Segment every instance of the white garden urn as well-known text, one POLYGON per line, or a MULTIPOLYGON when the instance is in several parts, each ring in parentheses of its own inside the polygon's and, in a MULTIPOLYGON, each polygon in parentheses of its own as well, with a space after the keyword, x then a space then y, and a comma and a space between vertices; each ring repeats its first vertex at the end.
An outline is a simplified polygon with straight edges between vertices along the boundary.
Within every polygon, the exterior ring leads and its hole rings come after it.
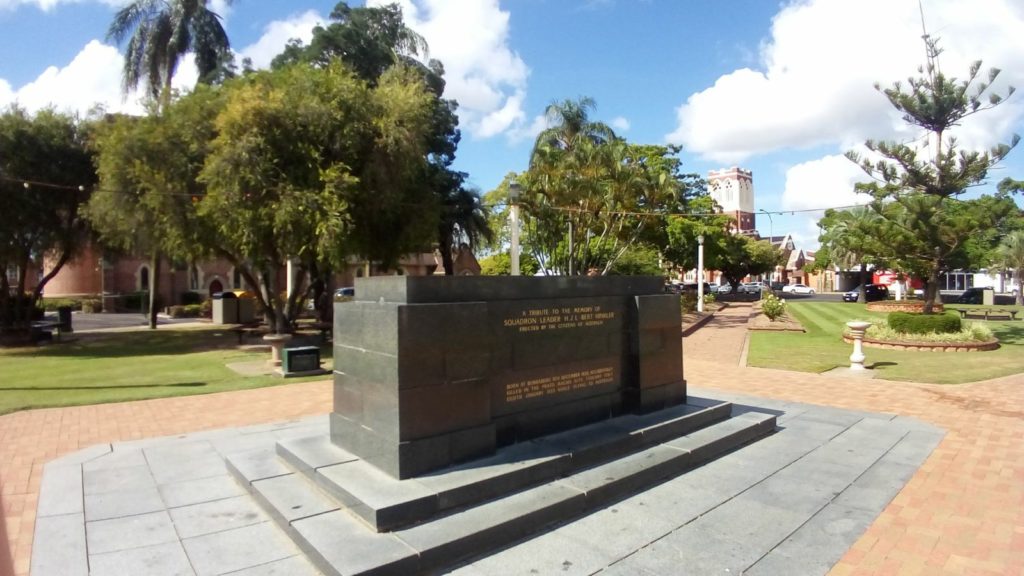
POLYGON ((850 321, 845 324, 850 330, 851 337, 853 338, 853 352, 849 358, 851 363, 850 369, 855 370, 865 370, 864 364, 865 356, 863 352, 863 339, 866 331, 873 323, 865 321, 850 321))
POLYGON ((269 366, 276 367, 281 366, 282 362, 282 351, 284 347, 292 338, 292 334, 268 334, 263 337, 263 340, 271 346, 271 360, 267 362, 269 366))

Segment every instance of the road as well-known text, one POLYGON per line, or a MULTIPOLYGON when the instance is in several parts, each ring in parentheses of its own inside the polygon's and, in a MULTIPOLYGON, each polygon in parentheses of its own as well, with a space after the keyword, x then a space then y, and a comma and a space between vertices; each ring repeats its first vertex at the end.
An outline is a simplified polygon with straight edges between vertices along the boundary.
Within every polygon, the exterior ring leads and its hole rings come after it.
MULTIPOLYGON (((148 318, 138 313, 93 313, 73 312, 72 317, 72 328, 77 332, 123 328, 142 327, 148 324, 148 318)), ((190 318, 173 319, 161 315, 158 319, 158 325, 164 325, 193 322, 198 319, 190 318)))

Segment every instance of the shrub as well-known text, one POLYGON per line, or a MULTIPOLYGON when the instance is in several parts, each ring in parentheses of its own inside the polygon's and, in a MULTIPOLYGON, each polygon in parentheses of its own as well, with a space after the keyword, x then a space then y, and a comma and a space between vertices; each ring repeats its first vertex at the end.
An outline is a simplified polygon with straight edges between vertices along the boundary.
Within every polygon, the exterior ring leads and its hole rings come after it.
POLYGON ((171 318, 196 318, 201 316, 202 312, 202 304, 189 304, 187 305, 176 305, 168 308, 168 313, 171 318))
POLYGON ((694 312, 697 306, 697 302, 696 293, 683 292, 680 296, 680 307, 683 314, 694 312))
POLYGON ((785 301, 780 299, 768 291, 762 300, 762 312, 773 322, 784 315, 786 307, 785 301))
POLYGON ((124 311, 133 312, 145 312, 148 308, 148 292, 136 292, 134 293, 125 294, 121 299, 120 306, 124 311))
POLYGON ((199 304, 200 310, 200 317, 207 318, 212 318, 212 299, 206 299, 199 304))
POLYGON ((963 329, 954 333, 936 333, 916 334, 900 333, 885 325, 871 326, 868 330, 866 335, 870 338, 890 342, 898 342, 902 341, 915 342, 949 343, 962 342, 990 342, 994 337, 991 329, 978 323, 965 323, 963 329))
POLYGON ((65 298, 43 298, 41 302, 44 309, 49 312, 55 312, 58 308, 67 306, 77 311, 82 309, 82 299, 65 298))
POLYGON ((705 294, 703 298, 705 305, 713 304, 716 300, 716 294, 712 293, 707 293, 709 294, 705 294))
POLYGON ((187 291, 182 293, 181 292, 180 300, 182 305, 196 305, 201 304, 205 296, 199 292, 187 291))
POLYGON ((897 332, 908 334, 919 334, 934 333, 945 334, 956 333, 961 330, 961 321, 958 316, 950 314, 933 314, 927 315, 902 312, 891 312, 888 317, 888 326, 897 332))
POLYGON ((83 299, 81 302, 81 311, 88 313, 97 313, 102 311, 102 302, 98 299, 83 299))

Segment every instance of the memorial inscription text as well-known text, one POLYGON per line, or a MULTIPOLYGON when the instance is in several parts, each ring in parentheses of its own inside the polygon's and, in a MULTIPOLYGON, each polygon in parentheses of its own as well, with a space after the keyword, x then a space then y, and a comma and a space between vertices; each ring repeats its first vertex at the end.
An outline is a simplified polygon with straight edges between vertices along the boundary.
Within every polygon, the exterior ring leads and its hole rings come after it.
POLYGON ((601 306, 576 306, 570 307, 536 308, 522 310, 518 316, 508 317, 503 320, 503 326, 507 328, 513 328, 521 333, 603 326, 606 322, 615 318, 616 313, 612 311, 604 311, 601 306))

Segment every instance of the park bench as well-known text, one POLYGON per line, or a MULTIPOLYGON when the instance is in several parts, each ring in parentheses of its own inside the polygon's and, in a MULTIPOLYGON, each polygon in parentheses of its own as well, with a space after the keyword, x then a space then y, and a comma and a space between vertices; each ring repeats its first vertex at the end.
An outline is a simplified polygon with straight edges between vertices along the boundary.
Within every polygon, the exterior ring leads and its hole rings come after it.
POLYGON ((62 335, 65 328, 64 324, 57 320, 47 319, 31 322, 31 335, 33 341, 43 340, 47 340, 51 338, 55 329, 56 331, 56 340, 60 341, 62 335))
POLYGON ((969 309, 958 308, 954 309, 959 313, 962 319, 1001 320, 1011 321, 1016 319, 1017 310, 1010 310, 1002 309, 998 310, 992 309, 969 309))

